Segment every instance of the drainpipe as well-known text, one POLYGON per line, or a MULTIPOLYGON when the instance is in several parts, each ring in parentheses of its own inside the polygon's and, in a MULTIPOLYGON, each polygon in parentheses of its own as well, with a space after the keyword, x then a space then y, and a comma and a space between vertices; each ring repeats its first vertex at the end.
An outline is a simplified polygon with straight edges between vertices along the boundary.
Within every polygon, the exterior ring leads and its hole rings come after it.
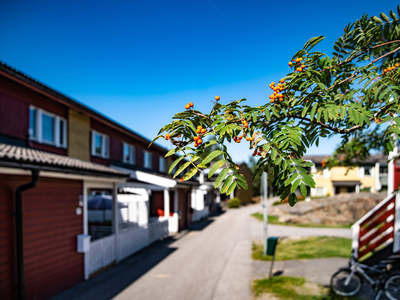
POLYGON ((16 209, 16 235, 17 257, 17 267, 18 289, 18 300, 25 300, 24 270, 23 253, 23 222, 22 197, 22 193, 27 190, 33 188, 37 185, 39 178, 39 170, 31 170, 32 174, 31 182, 22 185, 17 188, 15 193, 16 209))

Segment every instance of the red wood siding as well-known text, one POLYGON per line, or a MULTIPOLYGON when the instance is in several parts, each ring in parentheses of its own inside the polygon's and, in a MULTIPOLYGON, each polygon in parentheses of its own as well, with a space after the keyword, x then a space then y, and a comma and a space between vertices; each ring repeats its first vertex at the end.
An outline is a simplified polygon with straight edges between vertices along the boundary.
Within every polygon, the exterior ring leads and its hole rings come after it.
POLYGON ((8 135, 11 136, 27 140, 28 139, 29 121, 29 105, 22 101, 20 101, 13 97, 0 92, 0 134, 8 135))
MULTIPOLYGON (((79 197, 82 193, 82 181, 47 178, 41 177, 38 184, 34 189, 28 190, 23 193, 24 245, 25 291, 27 300, 32 299, 39 300, 48 298, 78 283, 83 280, 83 254, 77 253, 76 248, 76 235, 83 233, 83 224, 82 215, 76 215, 75 210, 78 205, 79 197)), ((0 175, 1 191, 10 190, 13 196, 15 189, 22 184, 31 181, 29 176, 0 175)), ((4 224, 3 218, 0 219, 0 224, 4 224)), ((2 202, 6 197, 0 197, 2 202)), ((0 246, 0 252, 5 250, 0 246)), ((15 265, 13 271, 15 272, 15 265)))
POLYGON ((122 162, 122 141, 114 136, 110 136, 110 159, 115 161, 122 162))
POLYGON ((157 155, 153 154, 152 157, 152 169, 157 172, 159 172, 159 155, 157 155))
POLYGON ((153 191, 151 196, 150 199, 150 216, 158 216, 157 211, 157 209, 161 209, 164 210, 164 198, 163 191, 153 191))
POLYGON ((108 159, 103 158, 95 156, 91 156, 91 162, 92 162, 108 166, 110 165, 110 160, 108 159))
POLYGON ((0 92, 10 96, 29 105, 33 105, 60 116, 67 119, 68 117, 68 110, 66 106, 55 101, 26 87, 0 76, 0 92))
POLYGON ((398 161, 391 162, 394 164, 394 189, 397 189, 399 187, 400 183, 400 165, 397 164, 400 164, 400 163, 399 159, 398 161))
POLYGON ((135 165, 142 167, 144 166, 144 150, 152 153, 153 159, 153 165, 152 169, 158 172, 159 170, 159 164, 158 157, 166 154, 161 151, 152 148, 148 148, 148 144, 143 143, 136 140, 131 137, 100 122, 91 118, 91 128, 94 130, 107 135, 110 137, 110 160, 113 160, 122 162, 122 146, 123 142, 134 146, 136 153, 136 161, 135 165))
POLYGON ((36 142, 31 141, 29 144, 32 148, 39 150, 50 152, 61 155, 67 155, 67 149, 62 148, 58 148, 54 146, 45 144, 41 144, 36 142))
POLYGON ((13 188, 9 186, 5 180, 6 176, 0 174, 0 294, 3 299, 16 299, 17 296, 16 291, 16 270, 15 263, 16 259, 15 254, 16 253, 15 246, 15 240, 14 219, 13 212, 14 208, 13 203, 13 188))

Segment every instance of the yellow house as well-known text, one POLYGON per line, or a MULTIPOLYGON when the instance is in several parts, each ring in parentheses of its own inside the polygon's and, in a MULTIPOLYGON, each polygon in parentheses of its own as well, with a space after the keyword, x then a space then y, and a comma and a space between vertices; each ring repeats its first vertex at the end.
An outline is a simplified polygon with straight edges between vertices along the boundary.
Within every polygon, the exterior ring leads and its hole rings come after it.
POLYGON ((322 167, 322 161, 326 159, 326 156, 321 155, 305 156, 304 159, 312 162, 314 165, 311 169, 316 185, 316 189, 311 189, 310 193, 312 197, 327 196, 342 193, 358 193, 361 191, 366 191, 374 193, 388 189, 387 188, 388 165, 387 162, 388 158, 387 155, 379 154, 375 155, 372 155, 359 166, 349 170, 345 167, 334 167, 330 170, 322 167))

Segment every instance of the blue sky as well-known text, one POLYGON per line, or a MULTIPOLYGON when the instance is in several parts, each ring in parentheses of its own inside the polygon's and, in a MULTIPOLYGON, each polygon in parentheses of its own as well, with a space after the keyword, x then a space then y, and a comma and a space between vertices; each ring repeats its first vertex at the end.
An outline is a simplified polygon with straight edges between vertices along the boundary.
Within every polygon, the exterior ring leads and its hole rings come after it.
MULTIPOLYGON (((282 1, 234 1, 196 0, 174 1, 38 1, 0 1, 0 60, 93 108, 150 139, 154 137, 160 127, 170 122, 173 114, 184 109, 184 105, 192 101, 197 109, 207 112, 215 95, 220 95, 222 103, 243 98, 248 98, 248 104, 257 106, 266 102, 270 93, 268 84, 279 79, 289 72, 287 63, 295 52, 311 37, 321 35, 327 36, 316 50, 331 54, 331 46, 347 24, 356 20, 365 12, 376 16, 382 11, 387 14, 398 5, 398 1, 282 1)), ((331 139, 309 149, 308 154, 330 154, 339 140, 331 139)), ((234 160, 245 161, 251 153, 245 143, 229 146, 234 160)), ((171 147, 166 141, 159 140, 162 146, 171 147)))

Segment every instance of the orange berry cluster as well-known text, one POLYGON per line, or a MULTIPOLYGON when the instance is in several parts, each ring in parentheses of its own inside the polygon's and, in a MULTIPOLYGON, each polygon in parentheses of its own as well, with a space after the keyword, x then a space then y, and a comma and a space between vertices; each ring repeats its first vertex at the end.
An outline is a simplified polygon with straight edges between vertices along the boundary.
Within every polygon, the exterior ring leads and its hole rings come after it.
POLYGON ((194 142, 195 140, 194 146, 197 147, 203 143, 202 139, 198 136, 197 136, 195 137, 194 138, 194 142))
MULTIPOLYGON (((203 143, 203 142, 200 136, 196 136, 195 138, 194 136, 194 142, 195 140, 194 146, 197 147, 203 143)), ((204 134, 206 131, 206 129, 202 128, 203 127, 199 125, 197 128, 196 133, 199 134, 204 134)))
POLYGON ((396 63, 394 66, 390 67, 387 68, 383 70, 383 75, 385 75, 385 74, 394 70, 398 67, 399 67, 399 63, 396 63))
POLYGON ((258 155, 259 157, 261 154, 261 148, 256 148, 253 153, 252 155, 253 157, 258 155))
POLYGON ((272 82, 269 86, 274 92, 273 94, 269 96, 271 104, 275 102, 275 99, 279 99, 280 102, 282 102, 284 98, 284 95, 279 92, 281 92, 285 90, 284 84, 284 80, 282 78, 279 83, 275 86, 275 82, 272 82))
POLYGON ((220 96, 215 96, 215 100, 218 101, 220 100, 220 96))
POLYGON ((326 162, 324 159, 321 163, 322 167, 324 168, 326 166, 326 162))
POLYGON ((243 137, 244 136, 239 135, 241 136, 236 136, 233 138, 236 143, 240 143, 243 137))
POLYGON ((254 137, 246 137, 246 141, 254 141, 254 137))
POLYGON ((193 107, 193 103, 192 102, 188 102, 190 103, 186 105, 185 106, 186 109, 191 109, 189 108, 193 107))
POLYGON ((169 135, 168 132, 165 136, 165 140, 167 140, 171 139, 170 133, 169 135))
POLYGON ((198 126, 196 132, 196 133, 200 134, 204 134, 206 131, 207 130, 201 127, 203 126, 198 126))
POLYGON ((298 72, 302 72, 306 67, 305 65, 300 62, 304 59, 300 57, 300 58, 293 59, 292 61, 287 64, 291 67, 296 67, 295 71, 296 70, 298 72))
POLYGON ((248 128, 249 125, 247 121, 246 120, 242 120, 242 123, 244 128, 248 128))

